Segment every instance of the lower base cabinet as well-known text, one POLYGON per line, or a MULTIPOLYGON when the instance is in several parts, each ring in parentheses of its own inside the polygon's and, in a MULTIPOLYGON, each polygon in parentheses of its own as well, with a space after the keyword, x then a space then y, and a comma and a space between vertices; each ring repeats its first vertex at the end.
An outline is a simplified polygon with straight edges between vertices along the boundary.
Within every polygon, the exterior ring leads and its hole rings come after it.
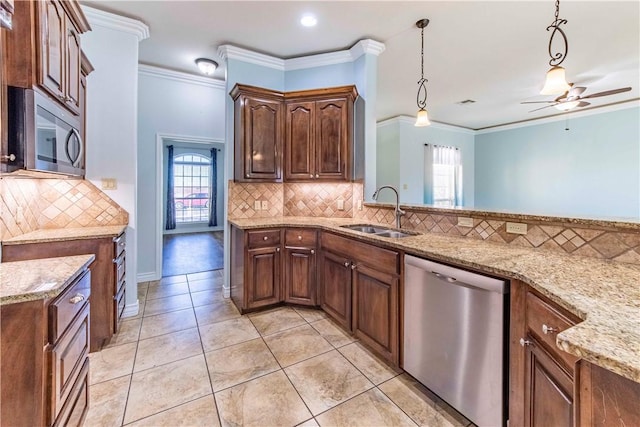
POLYGON ((333 319, 348 331, 352 332, 352 279, 351 260, 345 256, 331 252, 328 248, 323 248, 321 252, 319 267, 319 272, 320 276, 319 283, 319 303, 321 308, 333 319))

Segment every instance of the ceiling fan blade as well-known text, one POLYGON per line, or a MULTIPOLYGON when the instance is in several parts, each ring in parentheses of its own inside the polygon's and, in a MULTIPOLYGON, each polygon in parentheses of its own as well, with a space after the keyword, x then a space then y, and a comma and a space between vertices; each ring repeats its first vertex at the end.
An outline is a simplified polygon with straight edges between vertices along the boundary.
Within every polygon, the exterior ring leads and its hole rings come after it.
POLYGON ((578 107, 585 107, 589 105, 591 105, 591 103, 585 101, 581 101, 575 106, 578 107))
POLYGON ((528 104, 545 103, 556 103, 557 101, 553 100, 555 101, 529 101, 521 102, 521 104, 528 104))
POLYGON ((551 107, 557 104, 557 103, 552 104, 554 105, 549 105, 539 108, 529 111, 529 113, 541 110, 547 108, 551 107))
POLYGON ((568 91, 568 95, 566 96, 577 96, 582 94, 587 88, 582 86, 576 86, 578 87, 573 87, 568 91))
POLYGON ((625 87, 627 88, 622 88, 605 91, 592 94, 585 96, 579 98, 583 99, 592 98, 606 96, 626 92, 631 90, 633 88, 629 87, 625 87))

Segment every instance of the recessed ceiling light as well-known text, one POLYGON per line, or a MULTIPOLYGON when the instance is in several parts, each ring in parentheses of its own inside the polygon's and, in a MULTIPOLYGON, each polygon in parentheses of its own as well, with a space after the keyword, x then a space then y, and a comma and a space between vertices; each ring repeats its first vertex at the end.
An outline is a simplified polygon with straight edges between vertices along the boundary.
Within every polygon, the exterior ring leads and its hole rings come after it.
POLYGON ((218 66, 218 65, 215 61, 205 58, 199 58, 195 60, 195 61, 200 71, 204 74, 209 76, 214 74, 215 71, 218 66))
POLYGON ((310 14, 305 14, 300 20, 300 22, 303 26, 308 27, 312 27, 316 25, 317 23, 317 18, 314 16, 310 14))

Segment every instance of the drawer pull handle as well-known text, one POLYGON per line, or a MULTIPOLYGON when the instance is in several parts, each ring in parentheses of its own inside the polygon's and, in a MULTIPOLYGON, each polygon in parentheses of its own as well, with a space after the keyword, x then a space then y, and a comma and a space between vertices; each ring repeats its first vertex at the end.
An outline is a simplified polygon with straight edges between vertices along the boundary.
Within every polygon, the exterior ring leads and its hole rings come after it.
POLYGON ((269 240, 268 239, 268 236, 264 236, 263 239, 265 241, 269 240))
POLYGON ((297 238, 299 239, 297 240, 302 240, 302 236, 300 235, 299 234, 297 238))
POLYGON ((542 330, 544 334, 551 334, 556 333, 558 332, 558 328, 556 328, 550 327, 545 324, 542 325, 542 330))
POLYGON ((84 295, 78 293, 78 294, 69 299, 69 302, 72 304, 76 304, 84 300, 85 299, 84 295))
POLYGON ((312 249, 310 252, 313 256, 315 254, 315 250, 312 249))
POLYGON ((280 247, 276 248, 276 252, 280 252, 282 250, 279 248, 280 247))
POLYGON ((524 338, 520 338, 519 342, 522 347, 528 346, 532 344, 533 343, 529 340, 525 340, 524 338))

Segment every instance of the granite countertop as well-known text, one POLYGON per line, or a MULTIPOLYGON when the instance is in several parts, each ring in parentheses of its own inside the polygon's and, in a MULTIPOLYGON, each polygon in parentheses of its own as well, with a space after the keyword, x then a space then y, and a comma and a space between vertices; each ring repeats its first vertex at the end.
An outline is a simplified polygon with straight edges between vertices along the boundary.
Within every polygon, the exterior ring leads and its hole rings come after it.
POLYGON ((127 225, 113 225, 111 226, 85 227, 75 228, 53 229, 41 229, 11 238, 2 241, 2 245, 16 245, 32 243, 40 243, 44 242, 99 238, 110 237, 116 237, 126 229, 127 225))
POLYGON ((96 256, 92 254, 63 257, 0 263, 0 306, 15 303, 53 298, 60 294, 69 284, 79 276, 81 272, 91 264, 96 256))
POLYGON ((639 383, 640 381, 640 267, 634 265, 517 247, 496 243, 432 233, 423 234, 398 239, 379 237, 343 228, 340 225, 370 223, 365 220, 297 217, 280 217, 273 218, 229 220, 240 229, 289 226, 302 226, 315 227, 404 251, 410 254, 480 270, 490 274, 521 280, 584 321, 558 334, 556 343, 560 349, 639 383))

